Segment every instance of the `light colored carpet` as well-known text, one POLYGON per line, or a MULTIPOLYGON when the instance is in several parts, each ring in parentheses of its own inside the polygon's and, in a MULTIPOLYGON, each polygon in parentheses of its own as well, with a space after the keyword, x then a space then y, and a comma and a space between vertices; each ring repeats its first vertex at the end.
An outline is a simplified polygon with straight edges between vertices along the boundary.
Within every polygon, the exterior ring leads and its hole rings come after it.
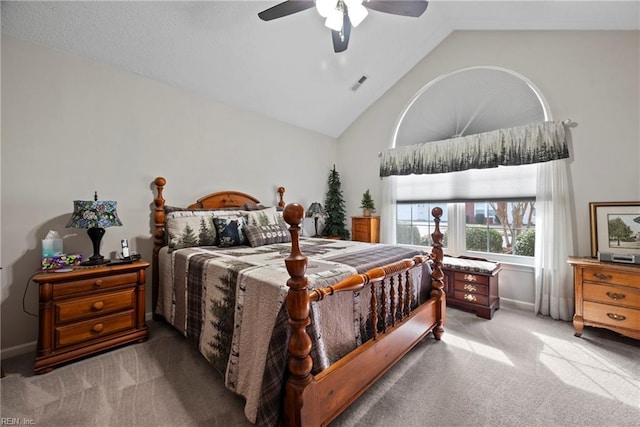
MULTIPOLYGON (((449 309, 445 335, 440 343, 429 336, 331 424, 336 427, 365 426, 640 426, 640 342, 605 330, 586 328, 582 338, 574 338, 572 324, 502 307, 490 321, 462 311, 449 309)), ((224 389, 221 378, 188 342, 163 323, 150 322, 151 338, 148 342, 131 345, 59 368, 45 375, 33 376, 33 354, 2 361, 7 377, 0 380, 1 416, 43 426, 249 426, 243 415, 241 399, 224 389)))

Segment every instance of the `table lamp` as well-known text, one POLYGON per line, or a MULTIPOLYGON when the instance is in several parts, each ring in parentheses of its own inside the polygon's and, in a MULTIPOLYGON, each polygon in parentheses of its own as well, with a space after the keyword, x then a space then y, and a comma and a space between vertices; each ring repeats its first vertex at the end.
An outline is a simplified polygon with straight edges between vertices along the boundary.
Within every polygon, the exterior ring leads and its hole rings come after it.
POLYGON ((320 237, 318 233, 318 221, 320 217, 325 215, 325 210, 319 202, 313 202, 310 206, 306 213, 306 217, 313 217, 315 225, 315 235, 312 237, 320 237))
POLYGON ((122 226, 122 223, 118 217, 116 209, 117 205, 117 201, 99 201, 96 190, 93 201, 74 200, 74 210, 66 228, 85 228, 92 242, 93 248, 93 255, 86 261, 79 264, 84 266, 91 265, 100 265, 109 263, 110 259, 105 259, 100 253, 100 243, 102 238, 105 233, 105 228, 115 226, 122 226))

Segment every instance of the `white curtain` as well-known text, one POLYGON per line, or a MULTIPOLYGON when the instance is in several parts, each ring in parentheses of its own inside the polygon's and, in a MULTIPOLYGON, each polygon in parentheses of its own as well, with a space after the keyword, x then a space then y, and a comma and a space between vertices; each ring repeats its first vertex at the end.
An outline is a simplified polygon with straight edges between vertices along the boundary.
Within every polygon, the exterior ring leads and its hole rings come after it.
POLYGON ((382 197, 381 216, 386 219, 381 224, 381 243, 396 244, 396 200, 397 202, 396 191, 397 185, 395 176, 390 176, 388 177, 382 178, 382 197))
POLYGON ((574 312, 574 291, 572 273, 567 261, 568 257, 575 254, 574 250, 575 244, 573 234, 573 217, 567 171, 568 166, 566 160, 558 160, 538 164, 536 207, 535 277, 535 307, 536 313, 550 316, 554 319, 567 321, 571 320, 574 312))

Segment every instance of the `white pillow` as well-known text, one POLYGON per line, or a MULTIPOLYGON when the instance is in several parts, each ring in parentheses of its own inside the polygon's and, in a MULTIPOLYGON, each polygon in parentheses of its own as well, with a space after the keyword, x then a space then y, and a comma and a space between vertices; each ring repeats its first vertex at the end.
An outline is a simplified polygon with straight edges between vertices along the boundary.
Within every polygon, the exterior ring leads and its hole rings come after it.
POLYGON ((245 215, 247 219, 247 225, 255 226, 270 225, 275 225, 284 223, 281 213, 274 207, 270 207, 263 209, 250 211, 246 211, 245 215))
POLYGON ((167 240, 170 251, 182 248, 198 246, 214 246, 216 243, 216 231, 213 222, 213 213, 210 211, 179 211, 171 212, 166 215, 166 221, 165 225, 167 236, 167 240))

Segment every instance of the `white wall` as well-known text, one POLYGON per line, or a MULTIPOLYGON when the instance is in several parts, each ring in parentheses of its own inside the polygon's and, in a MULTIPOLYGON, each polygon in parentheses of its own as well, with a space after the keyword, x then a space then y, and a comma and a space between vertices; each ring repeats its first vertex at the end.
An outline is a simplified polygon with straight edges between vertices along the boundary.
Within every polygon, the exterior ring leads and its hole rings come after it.
MULTIPOLYGON (((588 203, 594 201, 617 201, 640 200, 640 110, 639 106, 640 92, 640 32, 595 32, 468 31, 453 33, 370 108, 339 138, 338 155, 348 215, 358 214, 362 193, 369 188, 375 201, 381 201, 381 183, 378 177, 378 152, 389 147, 393 130, 400 113, 416 92, 435 77, 466 67, 482 65, 505 67, 526 76, 543 92, 555 120, 571 119, 579 124, 572 129, 573 143, 570 177, 572 184, 578 249, 576 255, 586 256, 590 254, 589 212, 588 203)), ((523 275, 522 268, 501 276, 500 293, 504 299, 533 303, 533 274, 523 275)))
MULTIPOLYGON (((305 206, 316 200, 324 200, 328 172, 337 159, 337 143, 334 139, 217 103, 151 80, 73 56, 2 36, 2 133, 1 160, 2 294, 1 317, 3 358, 7 348, 20 346, 32 348, 37 338, 37 319, 22 312, 22 297, 29 278, 40 266, 41 240, 50 229, 62 234, 79 233, 65 240, 65 252, 92 255, 92 247, 85 231, 64 228, 76 199, 91 199, 96 189, 100 198, 116 200, 123 227, 107 228, 100 253, 107 255, 119 248, 119 241, 124 238, 147 260, 151 260, 151 206, 154 196, 151 185, 155 177, 164 176, 167 180, 164 196, 168 204, 185 205, 210 192, 232 189, 255 195, 267 206, 278 202, 277 186, 286 186, 285 202, 301 202, 305 206)), ((38 290, 32 283, 26 295, 26 307, 37 314, 38 290)))

